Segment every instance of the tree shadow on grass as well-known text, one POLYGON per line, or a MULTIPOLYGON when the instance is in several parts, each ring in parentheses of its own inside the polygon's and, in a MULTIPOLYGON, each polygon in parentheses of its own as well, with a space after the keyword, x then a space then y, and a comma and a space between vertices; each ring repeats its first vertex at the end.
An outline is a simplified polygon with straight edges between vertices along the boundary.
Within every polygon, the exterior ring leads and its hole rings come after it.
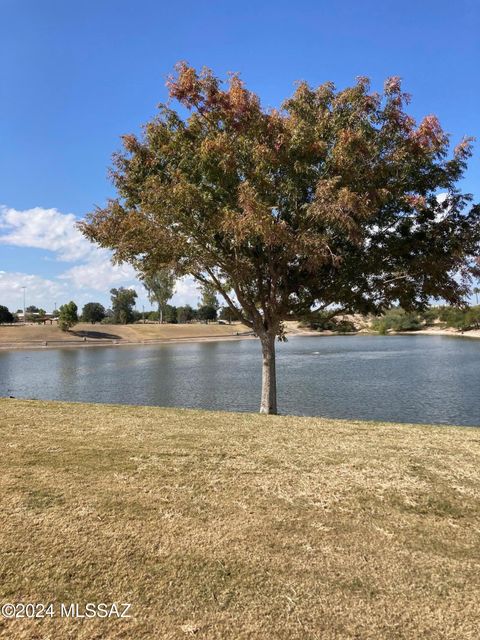
POLYGON ((121 339, 121 336, 114 334, 100 331, 88 330, 80 330, 76 331, 69 331, 74 335, 82 338, 93 339, 121 339))

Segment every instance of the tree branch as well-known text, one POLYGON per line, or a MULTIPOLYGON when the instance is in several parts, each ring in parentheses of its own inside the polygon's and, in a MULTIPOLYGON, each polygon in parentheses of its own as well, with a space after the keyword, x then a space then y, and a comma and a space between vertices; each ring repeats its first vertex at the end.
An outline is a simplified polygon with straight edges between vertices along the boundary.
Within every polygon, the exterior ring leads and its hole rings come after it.
POLYGON ((218 290, 220 294, 224 299, 229 307, 235 314, 240 321, 248 327, 253 328, 253 322, 247 319, 244 315, 233 302, 228 294, 223 287, 221 283, 212 271, 207 267, 206 270, 210 276, 212 280, 211 281, 206 278, 199 273, 192 274, 195 278, 204 284, 211 286, 218 290))

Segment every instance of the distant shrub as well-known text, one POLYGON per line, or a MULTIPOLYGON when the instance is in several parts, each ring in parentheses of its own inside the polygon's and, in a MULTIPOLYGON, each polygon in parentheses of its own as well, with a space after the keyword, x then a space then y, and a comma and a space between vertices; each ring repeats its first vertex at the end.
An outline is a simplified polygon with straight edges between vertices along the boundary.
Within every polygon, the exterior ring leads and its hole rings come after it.
POLYGON ((336 322, 334 331, 338 332, 339 333, 351 333, 356 331, 357 330, 353 322, 346 320, 340 320, 336 322))
POLYGON ((480 306, 476 306, 471 308, 470 308, 467 314, 467 318, 472 329, 480 329, 480 306))
POLYGON ((353 322, 341 318, 339 319, 332 316, 332 312, 323 312, 316 312, 310 316, 302 318, 301 326, 315 331, 329 331, 341 333, 348 333, 355 332, 356 328, 353 322))
POLYGON ((448 307, 444 307, 441 311, 439 318, 449 327, 462 331, 480 328, 480 306, 477 306, 468 308, 448 307))
POLYGON ((442 307, 430 307, 418 313, 419 317, 422 319, 426 326, 430 326, 434 324, 436 320, 438 320, 442 307))
POLYGON ((422 326, 422 319, 418 313, 411 312, 407 312, 401 308, 394 308, 385 312, 383 316, 376 318, 372 321, 372 329, 384 336, 389 330, 396 331, 412 331, 420 329, 422 326))

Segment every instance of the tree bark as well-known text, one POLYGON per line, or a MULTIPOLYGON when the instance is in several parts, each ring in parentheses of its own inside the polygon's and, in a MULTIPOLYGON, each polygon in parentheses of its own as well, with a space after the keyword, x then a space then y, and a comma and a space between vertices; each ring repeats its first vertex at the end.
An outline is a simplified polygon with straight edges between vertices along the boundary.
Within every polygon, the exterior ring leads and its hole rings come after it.
POLYGON ((265 414, 277 414, 276 379, 275 350, 275 334, 268 332, 263 335, 259 335, 262 348, 262 391, 261 398, 260 413, 265 414))
POLYGON ((163 312, 162 307, 160 303, 158 303, 158 323, 161 324, 163 323, 163 312))

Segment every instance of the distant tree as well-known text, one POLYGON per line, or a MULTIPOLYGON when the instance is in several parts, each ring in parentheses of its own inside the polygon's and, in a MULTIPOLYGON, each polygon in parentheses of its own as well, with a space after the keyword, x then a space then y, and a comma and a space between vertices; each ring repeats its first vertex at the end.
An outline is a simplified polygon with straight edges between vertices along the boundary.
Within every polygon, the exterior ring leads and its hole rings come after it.
POLYGON ((6 306, 2 305, 0 305, 0 323, 13 323, 14 321, 14 317, 13 315, 6 306))
POLYGON ((199 307, 210 307, 218 310, 220 306, 217 297, 217 293, 215 288, 211 285, 207 284, 203 284, 200 288, 201 294, 201 299, 199 307))
POLYGON ((200 321, 205 321, 208 325, 208 322, 216 320, 217 316, 217 311, 215 307, 210 305, 204 305, 200 306, 197 312, 197 316, 200 321))
POLYGON ((34 305, 29 305, 31 306, 26 307, 26 313, 34 314, 39 312, 39 308, 38 307, 34 305))
POLYGON ((169 323, 176 324, 178 320, 177 317, 177 309, 175 306, 167 304, 165 308, 164 319, 167 323, 169 323))
POLYGON ((138 322, 143 321, 143 313, 134 308, 132 311, 132 322, 138 322))
POLYGON ((113 288, 110 290, 113 316, 113 322, 116 324, 128 324, 134 322, 134 317, 133 310, 137 296, 136 290, 127 288, 121 287, 119 288, 113 288))
POLYGON ((181 102, 181 109, 161 104, 159 114, 143 127, 143 136, 124 135, 124 151, 115 155, 112 177, 119 196, 91 214, 80 226, 86 237, 114 251, 115 260, 129 262, 141 272, 172 265, 179 276, 190 274, 197 282, 214 287, 239 319, 258 334, 262 351, 262 390, 260 411, 276 414, 275 340, 284 338, 284 321, 313 310, 335 306, 347 313, 377 313, 397 303, 407 310, 422 309, 433 298, 459 305, 470 293, 473 257, 480 252, 480 204, 470 207, 471 197, 458 189, 472 150, 470 139, 464 139, 450 152, 450 140, 435 116, 429 115, 418 124, 406 110, 409 99, 396 76, 386 80, 383 93, 371 92, 368 79, 360 77, 354 86, 337 91, 331 82, 313 88, 303 81, 279 109, 263 109, 259 97, 247 89, 236 74, 231 76, 228 87, 207 68, 200 73, 183 62, 168 83, 170 97, 181 102), (436 197, 440 190, 447 195, 442 202, 436 197))
POLYGON ((59 311, 58 309, 54 309, 52 313, 52 317, 58 317, 59 315, 59 311))
POLYGON ((227 321, 229 324, 236 319, 236 314, 228 307, 223 307, 221 308, 219 316, 221 320, 227 321))
POLYGON ((96 302, 89 302, 84 305, 81 316, 84 322, 89 322, 93 324, 100 322, 104 319, 106 315, 104 306, 100 303, 96 302))
POLYGON ((185 305, 185 306, 177 308, 177 317, 178 323, 187 323, 193 320, 195 316, 194 311, 190 305, 185 305))
POLYGON ((141 279, 148 292, 149 299, 151 303, 157 302, 158 308, 158 319, 159 323, 163 323, 163 317, 166 306, 168 302, 172 297, 174 293, 175 281, 176 280, 174 272, 170 269, 161 269, 151 273, 142 275, 141 279))
POLYGON ((58 325, 62 331, 67 331, 76 324, 78 323, 78 308, 75 302, 71 301, 64 305, 60 306, 59 311, 58 321, 58 325))

